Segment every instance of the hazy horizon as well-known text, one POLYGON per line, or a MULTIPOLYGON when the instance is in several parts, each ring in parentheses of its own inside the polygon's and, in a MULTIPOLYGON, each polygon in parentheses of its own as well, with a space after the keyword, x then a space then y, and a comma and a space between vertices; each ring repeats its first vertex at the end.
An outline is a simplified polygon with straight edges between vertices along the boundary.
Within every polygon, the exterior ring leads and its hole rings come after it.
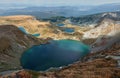
POLYGON ((91 0, 93 1, 88 0, 84 1, 86 0, 23 0, 19 1, 13 0, 1 0, 0 4, 7 4, 11 5, 14 4, 19 5, 17 4, 21 5, 25 4, 23 5, 36 6, 80 6, 84 5, 85 6, 90 5, 94 5, 92 6, 97 5, 107 4, 116 3, 120 3, 120 0, 99 0, 101 1, 97 0, 91 0))

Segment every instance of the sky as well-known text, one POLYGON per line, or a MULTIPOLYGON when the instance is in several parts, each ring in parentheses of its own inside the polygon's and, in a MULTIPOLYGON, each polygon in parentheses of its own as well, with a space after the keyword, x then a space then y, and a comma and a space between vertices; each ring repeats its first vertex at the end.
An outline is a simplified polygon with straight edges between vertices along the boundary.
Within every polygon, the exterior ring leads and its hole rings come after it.
POLYGON ((43 6, 46 5, 44 6, 48 5, 53 6, 51 5, 58 6, 56 5, 60 6, 63 5, 61 6, 66 5, 70 5, 68 6, 73 5, 99 5, 103 4, 116 3, 120 3, 120 0, 0 0, 0 3, 5 3, 10 4, 14 3, 18 4, 22 4, 35 5, 43 6))

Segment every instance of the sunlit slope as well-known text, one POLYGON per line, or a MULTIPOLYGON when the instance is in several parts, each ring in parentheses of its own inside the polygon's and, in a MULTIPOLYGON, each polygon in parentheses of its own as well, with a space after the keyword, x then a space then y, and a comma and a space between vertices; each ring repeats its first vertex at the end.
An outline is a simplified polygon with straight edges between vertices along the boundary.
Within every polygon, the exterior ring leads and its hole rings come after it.
POLYGON ((23 26, 26 30, 26 31, 32 34, 39 33, 41 38, 47 38, 49 37, 55 39, 69 39, 80 40, 81 36, 81 34, 82 34, 85 29, 83 28, 80 29, 83 30, 83 31, 79 31, 77 30, 81 28, 76 26, 74 27, 74 26, 70 28, 74 28, 75 28, 75 32, 77 33, 72 34, 74 33, 70 34, 66 33, 60 30, 61 29, 56 26, 52 24, 48 21, 43 21, 35 20, 37 19, 33 16, 25 15, 18 15, 16 16, 8 16, 0 17, 0 24, 3 25, 8 25, 10 24, 18 26, 16 27, 23 26))

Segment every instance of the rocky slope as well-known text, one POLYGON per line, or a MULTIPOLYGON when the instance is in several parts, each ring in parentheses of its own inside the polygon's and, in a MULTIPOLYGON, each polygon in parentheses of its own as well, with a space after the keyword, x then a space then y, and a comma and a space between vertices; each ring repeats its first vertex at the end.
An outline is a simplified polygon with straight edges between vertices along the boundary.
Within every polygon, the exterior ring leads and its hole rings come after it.
POLYGON ((0 72, 3 71, 8 70, 19 69, 21 68, 20 64, 20 60, 19 60, 23 52, 27 49, 34 45, 36 45, 42 43, 43 41, 42 39, 38 39, 30 35, 27 35, 20 31, 16 26, 10 25, 0 25, 0 44, 1 42, 0 49, 0 72))
POLYGON ((87 40, 91 39, 92 40, 93 39, 95 41, 93 41, 91 46, 93 47, 93 52, 98 52, 96 51, 102 50, 108 48, 112 45, 117 41, 120 39, 119 37, 120 36, 115 34, 119 34, 120 30, 120 24, 119 23, 120 21, 116 21, 112 19, 106 19, 108 18, 104 19, 103 19, 100 24, 96 27, 90 30, 85 32, 83 36, 83 40, 87 39, 87 40))

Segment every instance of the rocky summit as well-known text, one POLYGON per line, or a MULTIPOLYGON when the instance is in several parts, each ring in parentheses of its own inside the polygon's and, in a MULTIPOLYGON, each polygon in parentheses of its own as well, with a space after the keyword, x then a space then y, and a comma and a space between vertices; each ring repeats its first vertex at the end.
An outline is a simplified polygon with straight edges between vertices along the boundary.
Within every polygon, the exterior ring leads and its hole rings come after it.
MULTIPOLYGON (((103 13, 86 16, 77 18, 73 17, 64 18, 64 20, 58 20, 58 17, 55 18, 43 20, 43 19, 38 20, 33 16, 20 15, 16 16, 1 16, 0 19, 0 44, 1 42, 0 49, 0 78, 120 78, 120 16, 119 12, 106 12, 108 13, 103 13), (64 40, 64 39, 81 41, 82 42, 90 46, 90 51, 86 56, 81 58, 77 61, 73 63, 66 66, 57 67, 57 68, 52 67, 49 69, 45 71, 35 71, 27 69, 23 69, 23 68, 20 61, 22 54, 27 50, 33 46, 40 45, 45 46, 42 44, 50 44, 50 40, 64 40), (63 31, 69 28, 75 31, 73 32, 65 32, 63 31), (25 33, 19 29, 19 27, 23 27, 24 31, 28 33, 25 33), (33 36, 32 34, 36 34, 37 33, 41 35, 38 37, 33 36), (57 22, 52 22, 53 19, 57 19, 57 22), (57 25, 63 23, 61 24, 65 26, 57 26, 57 25)), ((64 48, 68 49, 69 48, 65 46, 64 48)), ((46 52, 47 48, 43 51, 46 52)), ((68 44, 71 46, 74 44, 68 44)), ((75 46, 73 50, 76 50, 75 46)), ((56 44, 57 45, 61 46, 62 45, 56 44)), ((47 56, 45 55, 40 55, 43 56, 47 56)))

